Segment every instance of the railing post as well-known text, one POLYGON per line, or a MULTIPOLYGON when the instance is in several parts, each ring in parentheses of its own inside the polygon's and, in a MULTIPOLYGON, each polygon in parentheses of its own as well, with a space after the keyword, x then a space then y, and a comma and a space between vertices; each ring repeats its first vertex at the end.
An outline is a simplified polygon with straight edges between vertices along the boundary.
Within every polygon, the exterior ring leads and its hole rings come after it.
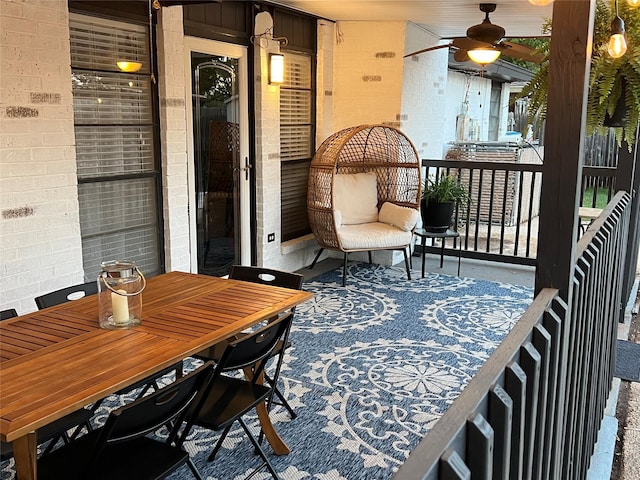
MULTIPOLYGON (((553 12, 546 127, 545 132, 545 161, 543 167, 535 294, 548 287, 557 288, 571 311, 572 307, 572 290, 579 219, 577 215, 581 190, 588 87, 595 6, 595 0, 585 1, 567 0, 554 3, 553 12)), ((570 357, 574 353, 570 351, 570 341, 573 328, 571 315, 567 315, 564 320, 560 345, 560 369, 554 439, 556 455, 551 466, 551 478, 570 478, 574 470, 572 444, 572 439, 565 437, 573 432, 573 426, 567 424, 567 403, 572 397, 572 386, 568 380, 570 357)))
POLYGON ((619 317, 620 322, 624 322, 625 301, 629 298, 634 280, 638 262, 638 254, 640 231, 640 197, 638 193, 640 190, 640 172, 637 167, 638 163, 638 157, 640 148, 638 144, 640 140, 640 124, 636 126, 635 143, 631 152, 628 151, 628 145, 625 143, 619 151, 616 181, 616 189, 627 191, 631 196, 631 209, 629 231, 627 244, 628 246, 625 262, 626 267, 623 273, 623 283, 622 287, 623 301, 620 306, 619 317))

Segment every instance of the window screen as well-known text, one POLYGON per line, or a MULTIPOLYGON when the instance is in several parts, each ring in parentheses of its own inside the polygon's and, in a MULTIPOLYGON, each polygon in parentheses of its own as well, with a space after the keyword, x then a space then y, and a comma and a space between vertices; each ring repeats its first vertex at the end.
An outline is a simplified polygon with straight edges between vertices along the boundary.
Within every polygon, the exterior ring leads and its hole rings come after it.
POLYGON ((306 207, 306 198, 309 166, 314 150, 313 94, 312 81, 312 56, 285 51, 285 80, 280 89, 281 184, 281 216, 282 226, 281 237, 285 241, 310 233, 306 207))
POLYGON ((156 121, 154 117, 152 85, 150 79, 149 32, 146 26, 71 13, 70 18, 71 61, 80 219, 85 279, 90 280, 96 278, 100 271, 100 262, 110 260, 134 260, 147 277, 161 272, 161 239, 159 227, 159 173, 156 158, 156 121), (142 63, 140 71, 129 73, 120 71, 116 63, 123 60, 142 63))

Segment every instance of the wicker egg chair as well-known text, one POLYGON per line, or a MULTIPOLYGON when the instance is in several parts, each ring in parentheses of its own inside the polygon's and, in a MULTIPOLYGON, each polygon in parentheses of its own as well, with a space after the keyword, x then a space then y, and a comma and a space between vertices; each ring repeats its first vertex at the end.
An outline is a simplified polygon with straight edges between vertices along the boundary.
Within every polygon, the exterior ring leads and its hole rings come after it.
MULTIPOLYGON (((414 214, 417 222, 421 193, 421 169, 418 154, 412 142, 398 129, 382 125, 362 125, 344 129, 328 137, 318 149, 310 164, 307 203, 310 226, 321 248, 309 268, 314 266, 324 249, 344 251, 343 286, 346 281, 347 253, 367 250, 371 263, 371 250, 403 250, 407 275, 411 280, 408 253, 415 223, 409 227, 410 233, 403 233, 398 245, 393 244, 394 240, 382 240, 376 244, 367 243, 359 245, 353 241, 345 242, 341 215, 336 208, 334 189, 337 176, 344 174, 375 173, 377 192, 377 209, 381 210, 386 201, 400 207, 409 207, 401 210, 414 214)), ((371 230, 377 232, 382 226, 376 218, 371 224, 357 225, 359 237, 366 238, 371 230)), ((387 230, 393 239, 393 233, 393 227, 387 230)))

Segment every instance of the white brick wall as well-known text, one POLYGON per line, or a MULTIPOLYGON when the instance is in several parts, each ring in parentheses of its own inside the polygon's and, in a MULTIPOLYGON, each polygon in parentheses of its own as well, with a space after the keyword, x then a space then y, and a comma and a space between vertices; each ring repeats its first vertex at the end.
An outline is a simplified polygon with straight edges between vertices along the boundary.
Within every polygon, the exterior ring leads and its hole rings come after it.
POLYGON ((34 297, 52 290, 83 281, 83 274, 78 210, 74 139, 67 0, 54 0, 35 2, 2 0, 0 6, 0 151, 0 309, 16 308, 20 314, 35 310, 34 297))
POLYGON ((371 123, 398 125, 401 108, 404 46, 405 42, 405 22, 345 22, 341 21, 336 24, 337 33, 336 37, 340 39, 334 47, 333 94, 333 131, 355 125, 371 123))
POLYGON ((318 43, 317 52, 316 115, 316 145, 318 146, 335 131, 333 124, 333 104, 334 97, 333 93, 334 83, 333 75, 334 63, 334 55, 336 28, 336 23, 327 21, 319 20, 317 30, 317 39, 318 43))
POLYGON ((166 271, 190 271, 191 267, 188 206, 189 192, 187 166, 188 159, 187 150, 186 97, 184 62, 184 44, 182 7, 165 7, 160 10, 157 31, 158 71, 158 85, 160 105, 160 120, 163 184, 163 206, 166 271))
MULTIPOLYGON (((268 41, 266 47, 255 49, 254 66, 256 75, 254 79, 256 127, 256 157, 255 161, 256 183, 256 232, 257 264, 274 268, 284 268, 284 260, 280 251, 281 222, 280 217, 280 176, 280 87, 268 83, 268 67, 269 53, 279 52, 279 44, 275 41, 268 41), (275 242, 267 242, 268 233, 275 233, 275 242)), ((255 35, 263 34, 273 24, 270 15, 266 12, 260 12, 256 18, 255 35)))
MULTIPOLYGON (((442 158, 445 127, 443 120, 443 113, 446 107, 448 48, 443 48, 404 59, 404 69, 402 99, 402 114, 401 129, 413 142, 421 158, 442 158)), ((430 46, 439 44, 438 38, 414 24, 408 24, 406 35, 405 55, 430 46)))

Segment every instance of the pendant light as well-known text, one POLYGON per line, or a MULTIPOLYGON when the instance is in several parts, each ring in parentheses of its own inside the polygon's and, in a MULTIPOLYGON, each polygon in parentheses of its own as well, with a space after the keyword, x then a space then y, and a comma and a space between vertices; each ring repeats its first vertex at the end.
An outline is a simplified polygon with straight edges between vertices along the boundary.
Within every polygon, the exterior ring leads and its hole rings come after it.
POLYGON ((611 34, 608 45, 608 53, 613 58, 619 58, 623 56, 628 48, 624 37, 625 31, 624 21, 618 16, 618 2, 615 0, 615 5, 616 15, 611 24, 611 34))

